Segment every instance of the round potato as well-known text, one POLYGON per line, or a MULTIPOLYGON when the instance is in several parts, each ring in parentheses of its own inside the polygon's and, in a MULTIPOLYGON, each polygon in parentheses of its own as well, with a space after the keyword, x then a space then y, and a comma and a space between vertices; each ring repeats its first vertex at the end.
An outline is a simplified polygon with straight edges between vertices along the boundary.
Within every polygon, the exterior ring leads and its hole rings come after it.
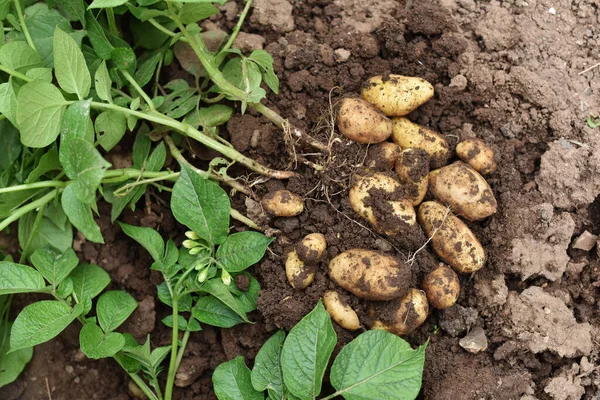
POLYGON ((460 160, 452 164, 433 171, 429 175, 429 189, 436 199, 440 202, 451 207, 454 213, 467 219, 473 221, 481 220, 493 214, 497 211, 497 203, 493 193, 490 187, 484 178, 476 171, 460 160))
POLYGON ((460 291, 460 283, 457 274, 450 268, 442 264, 428 274, 422 284, 422 287, 426 294, 429 304, 435 308, 440 309, 448 308, 455 304, 458 298, 460 291))
POLYGON ((329 262, 329 276, 336 284, 360 298, 383 301, 401 297, 405 294, 408 289, 412 274, 411 270, 407 265, 395 258, 375 251, 360 249, 351 249, 336 256, 329 262))
POLYGON ((291 286, 296 289, 304 289, 310 285, 314 279, 315 275, 315 267, 307 265, 300 260, 295 250, 288 253, 285 265, 286 276, 291 286))
POLYGON ((335 322, 343 328, 349 330, 355 330, 360 328, 360 322, 357 313, 347 304, 341 300, 338 293, 334 291, 326 291, 323 296, 323 303, 327 311, 335 322))
POLYGON ((364 163, 366 168, 373 171, 383 171, 383 172, 392 170, 401 152, 401 148, 394 143, 388 142, 383 142, 369 147, 364 163))
POLYGON ((303 238, 296 246, 296 252, 300 260, 307 264, 312 265, 317 264, 322 258, 325 252, 327 244, 326 239, 324 235, 319 233, 311 233, 303 238))
POLYGON ((416 148, 410 148, 402 151, 398 159, 395 164, 395 169, 399 176, 401 181, 409 184, 414 188, 411 197, 412 205, 416 206, 420 204, 426 195, 428 187, 429 161, 428 155, 424 150, 416 148))
POLYGON ((456 152, 459 158, 481 174, 488 175, 496 171, 497 166, 494 157, 494 152, 486 143, 479 139, 468 139, 459 143, 456 147, 456 152))
POLYGON ((377 319, 372 322, 371 329, 380 329, 388 331, 397 335, 405 335, 413 331, 421 325, 427 318, 429 311, 429 305, 425 293, 417 289, 412 288, 399 302, 392 302, 382 306, 377 310, 372 311, 373 315, 377 313, 387 316, 386 320, 377 319))
POLYGON ((436 132, 426 127, 414 123, 406 118, 393 118, 392 141, 397 144, 403 149, 412 148, 419 148, 424 150, 429 154, 430 160, 430 167, 434 169, 446 165, 450 156, 450 148, 445 138, 436 132))
POLYGON ((486 261, 486 256, 483 248, 473 233, 459 218, 455 216, 444 206, 434 201, 429 201, 421 204, 419 208, 418 216, 419 222, 423 228, 427 236, 431 238, 432 247, 438 256, 458 272, 465 273, 475 272, 483 267, 486 261))
POLYGON ((276 190, 278 191, 271 192, 264 196, 261 202, 262 206, 269 214, 280 217, 290 217, 299 215, 304 210, 304 202, 301 197, 287 190, 276 190))
POLYGON ((392 121, 380 112, 373 106, 367 102, 359 98, 344 98, 341 103, 337 116, 337 124, 340 131, 345 137, 353 141, 360 143, 370 144, 383 142, 390 137, 392 130, 392 121))
POLYGON ((390 74, 383 76, 375 76, 366 81, 363 86, 361 96, 367 101, 372 104, 386 115, 391 116, 403 116, 408 114, 429 100, 434 95, 434 88, 430 83, 421 78, 390 74))

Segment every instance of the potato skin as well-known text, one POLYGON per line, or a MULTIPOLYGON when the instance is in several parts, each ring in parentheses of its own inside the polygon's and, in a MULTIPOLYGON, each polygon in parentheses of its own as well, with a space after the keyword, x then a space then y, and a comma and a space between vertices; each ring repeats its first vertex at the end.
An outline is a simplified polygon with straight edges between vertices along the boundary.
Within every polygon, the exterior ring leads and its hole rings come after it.
POLYGON ((434 95, 434 88, 430 83, 421 78, 390 74, 383 76, 375 76, 367 80, 363 86, 361 94, 364 100, 372 104, 386 115, 391 116, 403 116, 408 114, 429 100, 434 95))
POLYGON ((494 152, 484 141, 474 138, 476 139, 468 139, 461 142, 456 146, 456 152, 458 157, 464 162, 470 165, 475 170, 484 175, 489 175, 496 171, 497 166, 494 157, 494 152))
POLYGON ((349 330, 355 330, 360 328, 360 322, 357 313, 347 304, 340 299, 339 294, 335 291, 326 291, 323 296, 323 303, 327 311, 335 322, 343 328, 349 330))
POLYGON ((489 185, 483 177, 476 171, 460 160, 452 164, 431 172, 429 175, 429 189, 434 196, 439 202, 450 206, 455 214, 472 221, 479 221, 493 214, 497 211, 497 203, 493 193, 489 185))
POLYGON ((359 98, 344 98, 341 103, 337 116, 337 123, 339 131, 347 138, 358 143, 371 144, 383 142, 390 137, 392 130, 392 121, 379 111, 371 104, 359 98))
POLYGON ((424 280, 422 284, 423 289, 431 306, 438 309, 443 309, 448 308, 455 304, 460 293, 460 283, 457 274, 450 268, 442 264, 429 273, 424 280))
POLYGON ((269 214, 280 217, 290 217, 299 215, 304 210, 304 201, 300 196, 287 190, 275 190, 277 191, 271 192, 264 196, 261 202, 262 206, 269 214))
POLYGON ((320 233, 311 233, 303 238, 296 246, 296 251, 298 258, 306 264, 313 265, 317 264, 322 258, 325 252, 327 245, 325 236, 320 233))
POLYGON ((392 321, 383 321, 376 318, 371 325, 371 329, 380 329, 385 330, 400 336, 405 335, 413 331, 421 325, 427 318, 429 311, 429 307, 426 295, 423 291, 412 288, 400 301, 384 306, 386 310, 385 315, 392 315, 392 321))
POLYGON ((447 164, 450 154, 450 148, 448 143, 444 137, 438 133, 426 127, 414 123, 406 118, 399 117, 393 119, 392 141, 397 144, 403 149, 412 148, 419 148, 424 150, 429 154, 430 160, 430 167, 433 169, 439 168, 447 164))
POLYGON ((413 207, 420 204, 426 195, 428 189, 429 159, 428 155, 424 150, 416 148, 410 148, 402 151, 398 159, 395 164, 395 169, 400 178, 401 182, 405 182, 413 186, 414 190, 411 199, 413 207))
POLYGON ((315 275, 315 267, 304 264, 299 258, 295 250, 288 253, 285 264, 286 276, 291 286, 296 289, 304 289, 310 285, 314 279, 315 275))
POLYGON ((398 298, 405 294, 412 277, 412 273, 409 267, 396 258, 375 251, 360 249, 351 249, 336 256, 329 262, 329 276, 337 285, 363 299, 383 301, 398 298))
POLYGON ((392 170, 401 152, 401 148, 397 144, 389 142, 383 142, 369 147, 364 164, 367 169, 373 171, 383 171, 383 172, 392 170))
POLYGON ((469 273, 474 272, 482 268, 486 261, 486 256, 483 248, 471 230, 457 217, 450 212, 446 215, 447 209, 439 203, 433 201, 429 201, 421 204, 418 211, 418 219, 425 232, 428 237, 432 237, 433 232, 437 227, 437 230, 431 241, 432 247, 436 253, 441 259, 452 267, 455 271, 463 273, 469 273))

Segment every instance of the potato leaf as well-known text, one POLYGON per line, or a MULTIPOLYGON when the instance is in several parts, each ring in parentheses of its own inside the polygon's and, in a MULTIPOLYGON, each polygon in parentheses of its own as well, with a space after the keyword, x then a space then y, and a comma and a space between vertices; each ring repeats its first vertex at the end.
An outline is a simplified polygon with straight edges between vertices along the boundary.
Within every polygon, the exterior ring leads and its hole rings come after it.
POLYGON ((155 230, 151 228, 134 226, 119 222, 120 225, 124 233, 136 241, 147 250, 155 261, 161 261, 164 254, 164 241, 159 233, 155 230))
POLYGON ((218 366, 215 370, 212 378, 214 385, 215 393, 219 400, 264 400, 264 395, 253 388, 251 382, 251 376, 250 371, 246 365, 243 356, 239 356, 218 366))
POLYGON ((229 272, 241 272, 262 259, 268 246, 274 240, 258 232, 247 231, 245 232, 240 232, 229 235, 219 247, 216 254, 217 262, 219 262, 223 268, 229 272))
POLYGON ((268 390, 270 397, 278 399, 282 399, 284 390, 283 380, 280 362, 281 353, 285 337, 285 331, 280 330, 270 337, 263 345, 256 356, 253 369, 251 375, 251 379, 254 389, 262 392, 268 390))
POLYGON ((77 267, 79 260, 73 249, 69 248, 66 252, 62 253, 54 248, 48 246, 48 247, 38 249, 31 255, 31 261, 35 267, 44 277, 47 281, 56 286, 57 286, 71 273, 73 269, 77 267))
POLYGON ((83 202, 78 199, 75 194, 76 187, 75 184, 71 184, 64 189, 61 198, 61 202, 63 209, 69 220, 88 240, 97 243, 104 243, 104 240, 98 224, 94 220, 92 212, 91 205, 83 202))
POLYGON ((79 99, 85 98, 89 93, 91 86, 91 76, 86 64, 84 56, 77 43, 72 37, 59 28, 55 28, 53 44, 55 74, 60 87, 68 93, 72 93, 77 95, 79 99))
POLYGON ((80 332, 80 346, 83 353, 89 358, 96 359, 111 357, 121 350, 125 345, 125 338, 121 333, 111 332, 105 334, 100 327, 95 324, 90 323, 85 325, 80 332))
POLYGON ((28 266, 7 261, 0 261, 0 295, 16 293, 23 293, 35 291, 45 288, 45 283, 41 274, 34 269, 28 266))
POLYGON ((92 299, 98 295, 110 282, 110 278, 107 272, 99 266, 92 264, 81 264, 71 273, 70 277, 73 282, 74 292, 80 302, 85 298, 92 299))
POLYGON ((107 291, 100 296, 97 303, 96 310, 99 323, 105 333, 112 332, 122 324, 134 312, 138 305, 137 301, 125 291, 107 291))

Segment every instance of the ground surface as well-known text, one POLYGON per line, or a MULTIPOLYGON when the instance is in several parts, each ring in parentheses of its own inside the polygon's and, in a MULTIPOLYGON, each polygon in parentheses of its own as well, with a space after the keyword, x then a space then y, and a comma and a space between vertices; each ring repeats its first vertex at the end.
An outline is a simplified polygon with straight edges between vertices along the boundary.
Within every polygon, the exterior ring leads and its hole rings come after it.
MULTIPOLYGON (((572 243, 584 230, 600 234, 600 129, 588 129, 584 118, 599 111, 600 68, 579 74, 598 61, 600 3, 596 0, 566 0, 483 2, 468 0, 421 1, 299 0, 256 0, 254 10, 244 30, 260 37, 245 36, 246 46, 262 46, 273 55, 281 86, 280 96, 271 95, 268 103, 294 122, 326 140, 330 134, 330 104, 344 95, 356 95, 362 82, 371 75, 390 73, 420 76, 435 84, 436 97, 411 115, 411 119, 444 133, 452 145, 468 137, 480 137, 495 149, 499 170, 489 179, 499 203, 498 213, 482 223, 469 224, 488 252, 488 265, 474 276, 461 276, 462 293, 458 305, 445 312, 434 311, 425 324, 407 338, 414 346, 429 339, 422 394, 422 399, 552 399, 556 400, 597 399, 600 392, 600 374, 596 372, 600 327, 597 300, 600 294, 600 264, 596 252, 572 248, 572 243), (459 346, 459 339, 475 327, 483 328, 488 341, 488 350, 472 355, 459 346)), ((343 142, 333 145, 335 159, 317 160, 331 167, 319 175, 298 164, 304 178, 287 182, 267 182, 259 194, 284 186, 307 197, 307 210, 298 218, 262 220, 279 234, 270 254, 254 270, 263 287, 253 325, 224 330, 209 329, 192 335, 176 399, 212 399, 210 375, 216 365, 239 354, 245 355, 250 363, 263 342, 277 326, 289 328, 313 307, 325 289, 333 287, 321 265, 315 283, 303 292, 293 291, 286 281, 281 257, 301 236, 314 231, 327 235, 329 257, 354 246, 379 249, 404 258, 426 240, 420 231, 407 231, 388 242, 352 221, 357 218, 347 203, 347 187, 355 167, 364 157, 365 148, 343 142)), ((51 342, 37 347, 34 359, 18 382, 0 390, 1 399, 48 399, 82 399, 128 399, 127 378, 112 361, 88 361, 78 350, 77 330, 72 328, 51 342)), ((149 272, 150 257, 109 222, 108 208, 102 205, 100 222, 107 245, 99 246, 77 239, 80 259, 98 263, 111 274, 113 288, 124 288, 142 303, 126 329, 140 338, 151 332, 155 346, 166 344, 169 335, 160 322, 166 311, 156 299, 154 286, 160 278, 149 272)), ((283 168, 291 163, 281 132, 253 114, 233 118, 226 133, 237 148, 264 162, 283 168)), ((125 222, 155 227, 164 235, 181 239, 182 231, 171 217, 165 200, 151 194, 146 200, 151 207, 124 215, 125 222)), ((415 286, 436 261, 428 252, 421 252, 413 266, 415 286)), ((233 26, 237 5, 229 2, 214 23, 226 29, 233 26)), ((260 220, 253 204, 236 197, 236 206, 260 220)), ((349 298, 363 317, 366 303, 349 298)), ((350 333, 337 329, 341 343, 353 339, 350 333)))

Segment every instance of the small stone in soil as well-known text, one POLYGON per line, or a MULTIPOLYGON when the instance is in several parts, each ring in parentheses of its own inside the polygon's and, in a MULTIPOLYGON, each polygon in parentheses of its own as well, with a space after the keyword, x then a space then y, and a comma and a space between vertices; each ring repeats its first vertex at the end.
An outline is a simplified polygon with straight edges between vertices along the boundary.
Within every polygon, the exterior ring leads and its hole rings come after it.
POLYGON ((439 321, 440 328, 452 336, 456 337, 464 333, 474 326, 478 316, 477 310, 471 307, 463 307, 457 304, 452 307, 440 312, 439 321))
POLYGON ((459 341, 459 345, 464 349, 472 353, 476 353, 487 350, 488 345, 488 341, 484 330, 480 327, 476 327, 459 341))
POLYGON ((596 244, 598 240, 598 236, 593 234, 586 230, 578 237, 574 241, 572 245, 573 249, 578 249, 586 251, 590 251, 596 244))

